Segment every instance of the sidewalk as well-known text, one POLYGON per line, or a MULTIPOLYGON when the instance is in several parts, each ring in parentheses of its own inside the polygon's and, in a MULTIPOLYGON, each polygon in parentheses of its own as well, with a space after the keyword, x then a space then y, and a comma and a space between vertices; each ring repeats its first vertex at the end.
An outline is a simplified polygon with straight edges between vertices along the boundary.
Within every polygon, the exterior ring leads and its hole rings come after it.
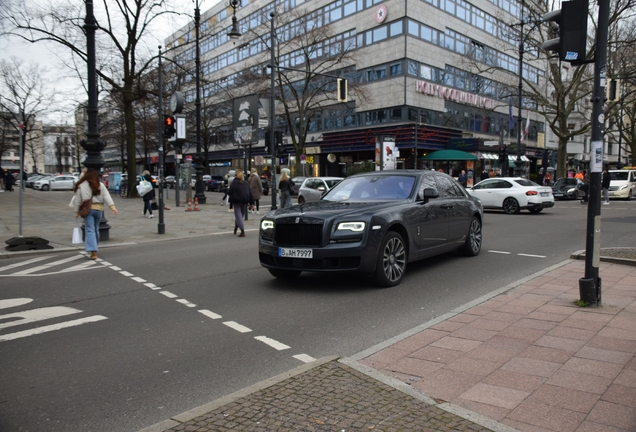
MULTIPOLYGON (((145 429, 144 432, 165 431, 351 431, 434 431, 613 432, 636 430, 636 247, 601 250, 602 308, 580 308, 573 303, 579 298, 578 282, 585 272, 581 252, 573 254, 573 258, 510 285, 346 359, 323 358, 145 429)), ((171 210, 165 212, 166 235, 157 234, 157 219, 143 219, 141 200, 115 197, 120 216, 110 216, 111 240, 100 247, 220 234, 233 231, 233 214, 220 204, 221 194, 207 193, 208 201, 199 212, 185 212, 185 207, 175 208, 173 200, 166 200, 171 210)), ((76 222, 68 205, 72 193, 27 191, 24 196, 23 235, 46 237, 57 250, 82 249, 70 243, 72 229, 76 222)), ((0 193, 0 239, 5 240, 17 235, 17 193, 0 193)), ((247 237, 255 237, 260 215, 249 214, 247 237)), ((0 258, 19 254, 0 251, 0 258)))

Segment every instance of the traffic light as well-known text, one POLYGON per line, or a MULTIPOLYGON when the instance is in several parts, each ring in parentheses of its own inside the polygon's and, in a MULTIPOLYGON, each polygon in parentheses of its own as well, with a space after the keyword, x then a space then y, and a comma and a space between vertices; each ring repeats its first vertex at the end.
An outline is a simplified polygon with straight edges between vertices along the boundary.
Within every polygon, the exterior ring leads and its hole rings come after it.
POLYGON ((573 0, 562 2, 562 9, 556 10, 543 15, 543 20, 547 22, 554 22, 559 25, 559 37, 547 41, 542 44, 541 48, 547 51, 553 51, 558 53, 560 60, 569 62, 573 65, 580 65, 586 63, 587 33, 588 9, 589 5, 588 0, 573 0))
POLYGON ((621 96, 620 93, 620 80, 615 79, 611 79, 608 84, 606 88, 606 98, 608 102, 615 102, 619 100, 621 96))
POLYGON ((347 80, 343 78, 338 78, 337 81, 337 98, 338 102, 347 102, 348 100, 347 80))
POLYGON ((163 121, 164 127, 164 137, 168 138, 172 138, 176 133, 176 120, 174 116, 168 115, 164 115, 164 123, 163 121))
POLYGON ((499 149, 499 160, 502 161, 506 160, 508 156, 506 146, 500 146, 499 149))
POLYGON ((275 131, 275 135, 276 151, 276 156, 281 158, 284 154, 283 144, 282 133, 281 131, 275 131))

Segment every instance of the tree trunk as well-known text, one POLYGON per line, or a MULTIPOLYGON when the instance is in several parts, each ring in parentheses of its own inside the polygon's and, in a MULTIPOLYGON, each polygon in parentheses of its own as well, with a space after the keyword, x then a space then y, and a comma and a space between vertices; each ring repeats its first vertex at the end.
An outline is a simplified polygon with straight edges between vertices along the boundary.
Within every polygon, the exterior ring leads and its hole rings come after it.
POLYGON ((136 172, 136 144, 135 139, 136 135, 135 126, 135 120, 132 101, 124 101, 124 115, 126 126, 127 150, 127 163, 128 185, 127 197, 132 198, 137 196, 137 194, 135 186, 137 173, 136 172))

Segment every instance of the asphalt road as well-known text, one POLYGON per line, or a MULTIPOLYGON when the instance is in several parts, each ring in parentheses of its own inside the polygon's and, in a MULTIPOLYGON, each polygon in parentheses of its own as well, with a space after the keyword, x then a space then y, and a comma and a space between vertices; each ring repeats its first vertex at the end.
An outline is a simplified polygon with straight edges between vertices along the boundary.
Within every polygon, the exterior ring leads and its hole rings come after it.
MULTIPOLYGON (((492 291, 562 261, 585 246, 586 208, 577 202, 558 202, 556 207, 538 215, 486 212, 483 249, 479 257, 465 258, 453 253, 410 265, 404 282, 395 288, 379 289, 360 276, 302 274, 295 282, 274 280, 258 263, 256 231, 241 239, 227 234, 196 239, 103 249, 100 255, 107 263, 98 263, 83 271, 61 271, 88 262, 76 253, 51 254, 34 263, 23 257, 0 262, 0 364, 0 431, 135 431, 320 357, 330 355, 349 356, 373 346, 492 291), (17 298, 34 299, 10 312, 56 307, 73 308, 38 311, 28 317, 70 313, 18 326, 10 323, 26 316, 10 316, 1 309, 17 298), (23 337, 5 341, 2 337, 70 322, 78 325, 39 334, 21 333, 23 337), (44 266, 66 259, 70 261, 44 266)), ((614 202, 603 210, 601 247, 635 245, 636 202, 614 202)))

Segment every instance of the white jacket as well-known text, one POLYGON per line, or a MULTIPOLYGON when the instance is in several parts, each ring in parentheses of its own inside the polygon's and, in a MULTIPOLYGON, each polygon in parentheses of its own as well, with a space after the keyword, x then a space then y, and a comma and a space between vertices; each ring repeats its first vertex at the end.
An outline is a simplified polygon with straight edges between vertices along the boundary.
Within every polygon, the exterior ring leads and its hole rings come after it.
POLYGON ((75 213, 79 212, 79 208, 82 201, 88 199, 92 196, 92 204, 99 204, 105 207, 110 207, 114 206, 114 202, 108 190, 103 183, 100 182, 100 195, 92 195, 92 190, 90 187, 89 183, 86 181, 80 184, 74 196, 73 201, 73 206, 75 213))

